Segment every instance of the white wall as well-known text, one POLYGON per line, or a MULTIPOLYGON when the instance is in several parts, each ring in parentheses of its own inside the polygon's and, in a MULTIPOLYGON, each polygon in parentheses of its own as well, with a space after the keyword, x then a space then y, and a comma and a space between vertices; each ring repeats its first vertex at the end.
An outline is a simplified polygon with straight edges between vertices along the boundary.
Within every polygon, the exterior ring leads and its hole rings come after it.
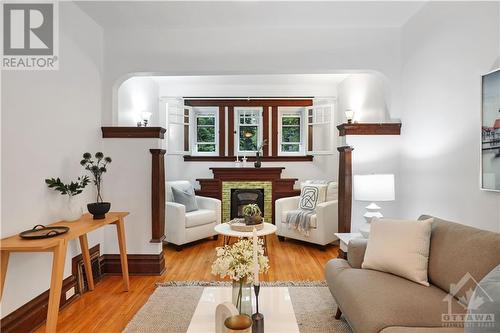
POLYGON ((124 82, 118 91, 118 108, 120 111, 118 114, 118 121, 117 125, 124 126, 136 126, 138 121, 142 121, 141 112, 150 112, 152 115, 149 121, 150 125, 158 125, 158 108, 159 86, 152 78, 134 77, 124 82))
MULTIPOLYGON (((56 71, 3 71, 2 76, 2 196, 1 237, 13 235, 39 224, 47 224, 59 219, 58 211, 63 197, 46 187, 44 179, 48 177, 61 177, 65 182, 85 173, 79 164, 81 154, 87 151, 94 152, 100 149, 100 139, 102 52, 102 29, 77 7, 73 3, 60 3, 60 69, 56 71)), ((1 313, 3 317, 49 288, 51 271, 51 254, 16 253, 11 255, 2 304, 1 313)), ((79 245, 72 240, 66 257, 65 278, 71 274, 71 258, 80 252, 79 245)), ((101 231, 90 233, 89 240, 90 246, 101 243, 105 234, 101 231)), ((95 197, 90 187, 81 195, 83 203, 92 202, 95 197)))
POLYGON ((403 144, 401 166, 401 183, 399 187, 402 216, 415 218, 424 212, 485 229, 500 231, 500 193, 486 192, 479 189, 481 75, 490 71, 500 55, 500 11, 498 2, 455 2, 451 3, 429 3, 404 26, 402 33, 402 53, 403 59, 402 76, 404 109, 403 122, 403 144))

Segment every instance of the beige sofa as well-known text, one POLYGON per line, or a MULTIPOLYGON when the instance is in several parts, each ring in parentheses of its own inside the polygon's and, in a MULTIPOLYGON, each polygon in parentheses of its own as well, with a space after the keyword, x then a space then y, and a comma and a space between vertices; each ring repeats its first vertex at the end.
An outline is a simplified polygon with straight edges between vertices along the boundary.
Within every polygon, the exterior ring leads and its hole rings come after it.
MULTIPOLYGON (((463 297, 473 282, 467 275, 468 272, 478 282, 500 263, 500 234, 481 230, 463 225, 434 218, 431 237, 428 273, 430 288, 391 274, 361 268, 367 242, 365 239, 357 239, 350 242, 348 248, 348 260, 338 259, 329 260, 325 268, 326 279, 330 290, 339 307, 337 315, 341 313, 349 323, 354 332, 363 333, 381 332, 385 333, 422 332, 464 332, 463 328, 443 327, 442 315, 448 314, 450 308, 453 314, 466 313, 467 309, 457 299, 463 297), (464 286, 454 295, 450 296, 450 285, 465 282, 464 286)), ((421 220, 431 216, 421 216, 421 220)))

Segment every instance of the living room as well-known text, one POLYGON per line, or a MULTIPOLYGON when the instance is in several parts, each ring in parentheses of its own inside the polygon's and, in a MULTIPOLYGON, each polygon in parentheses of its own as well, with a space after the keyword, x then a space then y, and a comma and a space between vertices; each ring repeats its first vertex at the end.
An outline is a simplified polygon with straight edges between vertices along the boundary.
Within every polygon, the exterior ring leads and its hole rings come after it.
POLYGON ((2 3, 4 22, 1 82, 2 90, 1 331, 6 332, 227 332, 237 320, 242 332, 268 332, 408 332, 412 329, 433 332, 498 332, 500 276, 500 164, 498 141, 500 118, 500 2, 393 2, 371 1, 294 2, 46 1, 37 5, 8 1, 2 3), (238 255, 248 255, 246 276, 236 278, 228 263, 238 255), (487 314, 486 318, 472 322, 465 314, 487 314), (16 34, 17 30, 28 20, 30 29, 16 34), (454 322, 447 315, 460 315, 454 322))

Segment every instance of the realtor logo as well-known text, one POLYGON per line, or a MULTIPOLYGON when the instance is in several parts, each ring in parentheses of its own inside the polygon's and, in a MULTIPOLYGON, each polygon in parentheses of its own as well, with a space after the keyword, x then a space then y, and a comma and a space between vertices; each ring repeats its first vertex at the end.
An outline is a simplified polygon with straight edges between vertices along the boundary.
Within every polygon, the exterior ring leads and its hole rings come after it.
POLYGON ((57 49, 57 3, 4 3, 2 8, 3 12, 3 36, 2 69, 35 70, 46 70, 57 69, 58 62, 57 49))

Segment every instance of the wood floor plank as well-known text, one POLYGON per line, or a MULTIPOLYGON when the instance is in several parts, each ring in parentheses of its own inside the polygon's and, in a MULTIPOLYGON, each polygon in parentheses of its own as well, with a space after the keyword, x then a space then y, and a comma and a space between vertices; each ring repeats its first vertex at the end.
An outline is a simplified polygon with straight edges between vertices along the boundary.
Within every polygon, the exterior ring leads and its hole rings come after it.
MULTIPOLYGON (((209 239, 200 241, 187 246, 181 251, 177 252, 174 247, 166 246, 164 250, 167 269, 162 276, 130 276, 130 287, 129 292, 123 292, 123 281, 121 276, 107 276, 95 285, 95 290, 85 294, 66 307, 60 313, 56 332, 103 332, 107 333, 122 332, 126 325, 146 302, 155 289, 158 282, 181 280, 222 280, 211 274, 211 266, 216 257, 215 252, 215 247, 222 246, 222 236, 216 241, 209 239)), ((338 246, 328 245, 325 251, 314 245, 292 240, 280 241, 273 235, 268 238, 268 253, 271 267, 269 273, 261 276, 261 281, 275 281, 324 280, 324 266, 327 261, 338 256, 338 246)), ((35 331, 41 333, 46 330, 43 326, 35 331)))

